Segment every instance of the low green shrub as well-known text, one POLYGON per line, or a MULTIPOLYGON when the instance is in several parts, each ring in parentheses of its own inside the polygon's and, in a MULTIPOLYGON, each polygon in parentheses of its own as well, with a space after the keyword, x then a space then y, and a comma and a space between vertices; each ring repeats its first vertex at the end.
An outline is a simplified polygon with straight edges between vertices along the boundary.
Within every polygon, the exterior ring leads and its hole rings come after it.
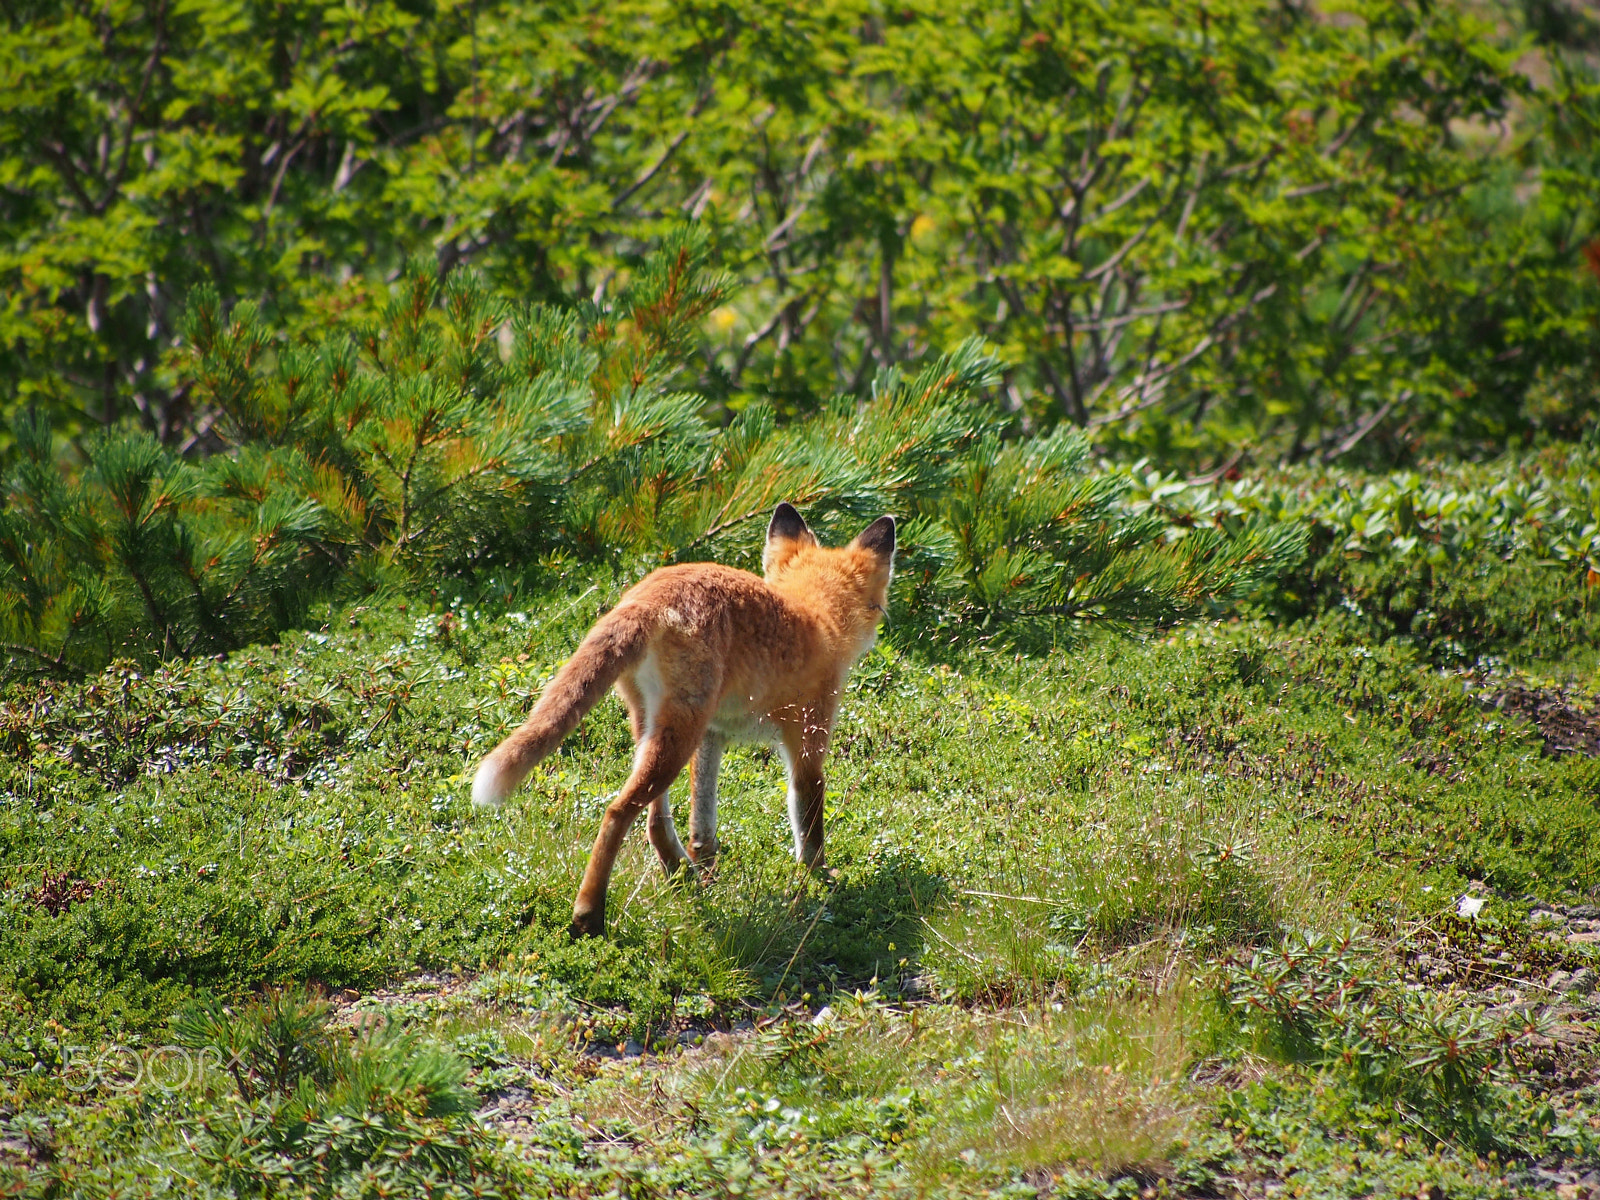
POLYGON ((172 1020, 173 1041, 200 1065, 175 1086, 108 1087, 54 1108, 55 1150, 35 1163, 28 1183, 42 1194, 157 1194, 181 1184, 190 1195, 292 1197, 314 1200, 351 1196, 489 1197, 516 1194, 520 1175, 472 1115, 479 1101, 467 1084, 469 1065, 456 1054, 395 1023, 372 1023, 357 1032, 330 1026, 331 1006, 294 987, 232 1009, 212 999, 189 1005, 172 1020))
POLYGON ((218 1106, 197 1120, 196 1157, 226 1187, 240 1196, 339 1196, 351 1190, 368 1193, 429 1188, 448 1194, 483 1194, 497 1175, 489 1143, 469 1118, 477 1099, 465 1085, 469 1066, 451 1051, 425 1044, 395 1025, 375 1025, 352 1040, 329 1033, 327 1007, 292 993, 280 993, 234 1017, 215 1003, 188 1011, 173 1024, 180 1045, 213 1050, 228 1064, 243 1104, 218 1106))
POLYGON ((1425 1120, 1403 1105, 1376 1099, 1350 1086, 1346 1075, 1292 1068, 1218 1089, 1213 1124, 1175 1156, 1173 1174, 1200 1196, 1227 1186, 1230 1179, 1246 1174, 1263 1182, 1263 1190, 1333 1198, 1356 1194, 1508 1200, 1557 1193, 1537 1164, 1561 1162, 1583 1173, 1592 1154, 1592 1137, 1580 1134, 1529 1087, 1496 1087, 1488 1113, 1493 1140, 1489 1145, 1461 1135, 1456 1127, 1425 1120))
POLYGON ((1397 1102, 1414 1113, 1423 1128, 1490 1146, 1497 1142, 1495 1077, 1517 1039, 1538 1030, 1538 1021, 1531 1013, 1491 1018, 1459 997, 1406 987, 1392 960, 1358 930, 1338 935, 1315 933, 1292 935, 1274 948, 1222 963, 1227 1000, 1257 1047, 1282 1059, 1342 1074, 1364 1098, 1397 1102))
POLYGON ((1233 481, 1193 484, 1139 465, 1131 469, 1130 505, 1165 517, 1175 528, 1240 528, 1247 522, 1301 522, 1309 534, 1309 550, 1298 568, 1255 596, 1262 609, 1280 620, 1335 616, 1369 639, 1408 641, 1442 664, 1474 664, 1481 655, 1511 653, 1528 662, 1563 657, 1568 649, 1600 647, 1600 450, 1579 444, 1503 458, 1489 463, 1432 463, 1415 470, 1376 474, 1311 467, 1254 473, 1233 481))
POLYGON ((224 317, 215 292, 200 288, 192 300, 178 372, 196 401, 215 411, 219 452, 190 463, 144 434, 106 432, 82 443, 83 461, 64 470, 45 424, 24 415, 17 427, 18 461, 0 486, 0 649, 11 668, 67 675, 97 671, 113 659, 159 660, 236 650, 303 622, 312 604, 453 581, 496 589, 579 561, 637 570, 670 561, 758 562, 760 526, 780 499, 800 504, 821 536, 841 542, 884 511, 903 518, 896 613, 948 638, 981 636, 1045 645, 1087 623, 1160 624, 1209 611, 1261 586, 1298 559, 1304 539, 1297 525, 1259 523, 1165 540, 1163 521, 1124 506, 1127 478, 1090 469, 1088 440, 1068 431, 1019 445, 1001 439, 1008 421, 978 400, 1000 380, 1000 362, 972 341, 911 371, 888 367, 875 378, 868 403, 840 396, 810 419, 781 427, 771 406, 752 402, 721 428, 679 383, 697 326, 725 292, 725 281, 706 267, 703 237, 681 231, 601 307, 509 309, 468 271, 440 282, 433 264, 413 264, 380 311, 309 332, 299 345, 278 340, 249 304, 224 317))

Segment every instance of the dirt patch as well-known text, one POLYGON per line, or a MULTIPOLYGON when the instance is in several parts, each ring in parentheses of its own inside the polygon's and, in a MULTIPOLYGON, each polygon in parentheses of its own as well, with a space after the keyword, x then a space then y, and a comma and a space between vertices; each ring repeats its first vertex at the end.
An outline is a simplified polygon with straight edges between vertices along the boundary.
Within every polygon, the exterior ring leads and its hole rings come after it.
POLYGON ((1537 689, 1511 685, 1490 693, 1484 698, 1497 709, 1524 717, 1536 727, 1542 737, 1545 753, 1553 757, 1574 753, 1592 757, 1600 756, 1600 705, 1588 697, 1555 689, 1537 689))

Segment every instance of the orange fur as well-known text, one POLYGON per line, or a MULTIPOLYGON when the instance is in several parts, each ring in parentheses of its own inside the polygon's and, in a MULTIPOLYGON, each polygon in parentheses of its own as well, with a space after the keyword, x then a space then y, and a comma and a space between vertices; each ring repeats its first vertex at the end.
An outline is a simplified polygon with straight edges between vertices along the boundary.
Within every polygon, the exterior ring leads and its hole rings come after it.
POLYGON ((612 683, 628 708, 636 745, 634 771, 604 816, 574 905, 574 930, 586 934, 603 933, 608 882, 623 836, 642 810, 649 809, 648 833, 666 871, 711 864, 715 856, 715 780, 723 746, 731 740, 775 743, 788 768, 790 816, 798 859, 813 870, 823 867, 823 765, 846 673, 872 643, 886 607, 894 547, 894 519, 882 517, 844 548, 823 548, 793 507, 784 503, 774 512, 763 557, 764 577, 716 564, 680 565, 651 572, 599 621, 550 683, 525 723, 484 759, 473 782, 475 803, 499 803, 565 738, 612 683), (691 843, 686 852, 674 827, 667 792, 684 767, 691 763, 691 843))

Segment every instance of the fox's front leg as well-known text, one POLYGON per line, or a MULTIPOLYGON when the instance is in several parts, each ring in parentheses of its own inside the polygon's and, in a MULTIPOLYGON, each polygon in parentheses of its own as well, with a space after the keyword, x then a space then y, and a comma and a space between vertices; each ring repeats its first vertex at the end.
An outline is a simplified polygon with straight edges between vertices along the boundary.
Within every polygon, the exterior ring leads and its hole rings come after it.
POLYGON ((783 754, 788 775, 787 806, 794 842, 796 860, 811 870, 820 870, 825 864, 823 824, 825 789, 822 767, 823 753, 808 748, 792 751, 785 747, 783 754))
POLYGON ((825 866, 824 845, 824 783, 823 766, 837 709, 838 688, 834 687, 823 699, 797 709, 794 714, 797 719, 784 728, 779 747, 788 775, 787 804, 797 861, 813 871, 821 870, 825 866))
POLYGON ((726 740, 723 736, 707 731, 690 766, 691 810, 689 856, 698 868, 709 868, 713 865, 720 846, 716 836, 717 818, 717 780, 726 740))

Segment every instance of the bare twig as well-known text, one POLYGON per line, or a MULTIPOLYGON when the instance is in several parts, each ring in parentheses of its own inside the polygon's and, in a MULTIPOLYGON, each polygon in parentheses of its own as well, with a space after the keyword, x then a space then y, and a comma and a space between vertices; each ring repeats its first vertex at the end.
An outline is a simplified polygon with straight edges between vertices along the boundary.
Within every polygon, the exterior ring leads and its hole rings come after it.
POLYGON ((1213 483, 1223 477, 1241 461, 1245 452, 1242 448, 1236 450, 1218 467, 1211 471, 1191 477, 1184 482, 1191 486, 1201 486, 1213 483))
POLYGON ((1343 441, 1322 456, 1323 463, 1330 463, 1352 450, 1393 410, 1397 403, 1404 403, 1412 394, 1412 389, 1406 389, 1397 397, 1386 402, 1377 410, 1361 421, 1355 429, 1343 441))

